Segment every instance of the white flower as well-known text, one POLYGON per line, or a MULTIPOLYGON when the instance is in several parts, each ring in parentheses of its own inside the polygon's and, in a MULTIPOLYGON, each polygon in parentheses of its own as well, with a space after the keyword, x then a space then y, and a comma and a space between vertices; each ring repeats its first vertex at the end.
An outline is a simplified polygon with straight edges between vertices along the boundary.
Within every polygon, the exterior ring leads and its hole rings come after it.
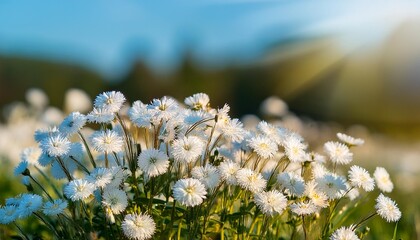
POLYGON ((13 205, 7 205, 0 208, 0 224, 8 224, 14 221, 18 218, 18 215, 17 206, 13 205))
POLYGON ((135 101, 132 106, 128 111, 128 115, 130 119, 136 126, 141 127, 149 128, 151 127, 151 123, 152 113, 147 109, 147 105, 144 104, 140 101, 135 101))
POLYGON ((58 127, 60 132, 68 136, 78 132, 81 128, 82 129, 86 122, 86 116, 78 112, 73 112, 67 116, 58 127))
POLYGON ((373 174, 377 185, 380 190, 384 192, 390 192, 392 191, 394 186, 392 182, 388 173, 385 168, 381 167, 377 167, 375 170, 374 174, 373 174))
POLYGON ((376 200, 377 204, 376 203, 375 208, 377 211, 378 215, 379 215, 388 222, 394 222, 398 221, 401 217, 401 213, 397 205, 393 200, 388 197, 385 196, 381 193, 376 200))
POLYGON ((255 193, 254 196, 254 200, 256 204, 264 214, 271 216, 275 215, 276 214, 280 214, 284 211, 287 206, 287 198, 280 192, 276 190, 271 190, 273 191, 255 193))
POLYGON ((17 176, 23 174, 28 167, 28 162, 26 161, 20 161, 20 163, 15 167, 14 171, 14 175, 17 176))
POLYGON ((29 147, 27 148, 26 148, 21 152, 20 157, 21 161, 27 161, 29 165, 37 166, 38 167, 40 166, 38 162, 38 160, 42 153, 41 149, 37 147, 29 147))
POLYGON ((291 204, 290 207, 291 211, 297 214, 298 215, 307 215, 312 214, 318 211, 318 207, 311 201, 306 201, 302 202, 299 202, 291 204))
POLYGON ((250 169, 244 168, 237 170, 236 175, 237 181, 238 183, 241 187, 254 193, 263 191, 265 189, 267 181, 266 181, 260 173, 255 172, 250 169))
POLYGON ((64 189, 64 194, 73 201, 82 200, 87 198, 90 197, 95 189, 95 185, 83 179, 76 179, 78 180, 73 180, 67 184, 67 185, 64 189))
POLYGON ((145 214, 140 214, 132 213, 134 214, 129 214, 124 217, 124 220, 121 225, 124 235, 131 239, 141 240, 150 239, 153 235, 155 231, 156 227, 155 223, 152 218, 149 215, 145 214))
POLYGON ((323 176, 315 179, 316 183, 317 183, 316 188, 320 191, 325 193, 328 197, 328 198, 333 199, 339 198, 341 195, 341 191, 343 191, 347 189, 346 185, 345 184, 345 180, 340 176, 331 173, 327 173, 323 176))
POLYGON ((114 113, 119 111, 126 100, 124 96, 121 92, 116 91, 112 91, 110 92, 105 92, 98 95, 95 99, 94 103, 94 107, 97 108, 103 109, 109 112, 114 113))
POLYGON ((263 136, 257 136, 248 140, 248 144, 260 157, 264 158, 264 159, 273 157, 276 152, 277 152, 278 148, 276 144, 268 138, 263 136))
POLYGON ((298 135, 294 134, 291 135, 286 137, 283 143, 284 149, 285 149, 285 153, 291 162, 304 162, 308 160, 307 153, 306 154, 305 150, 307 147, 307 145, 303 143, 298 135))
POLYGON ((128 176, 126 171, 124 171, 121 167, 115 166, 109 169, 112 175, 112 179, 110 184, 106 185, 109 187, 113 186, 114 187, 118 187, 127 177, 128 176))
POLYGON ((157 125, 158 124, 163 120, 163 121, 167 121, 173 117, 178 114, 178 105, 176 101, 172 98, 164 96, 163 98, 159 99, 153 99, 151 103, 147 105, 147 109, 149 109, 152 115, 152 120, 153 124, 157 125))
POLYGON ((167 155, 163 152, 156 149, 148 149, 143 151, 142 151, 138 157, 138 165, 140 169, 144 172, 150 177, 161 175, 167 172, 167 170, 169 166, 169 160, 167 155))
POLYGON ((345 145, 341 143, 331 141, 324 144, 324 149, 327 154, 333 163, 342 164, 346 164, 350 163, 353 159, 353 153, 350 152, 349 148, 345 145))
POLYGON ((87 121, 93 123, 99 123, 97 124, 104 123, 109 123, 113 121, 115 117, 115 116, 112 112, 106 111, 108 110, 98 108, 94 108, 86 117, 87 121))
POLYGON ((289 191, 291 195, 300 196, 304 193, 305 189, 305 183, 302 177, 299 175, 293 172, 284 172, 277 175, 277 181, 281 186, 285 188, 289 191))
POLYGON ((281 135, 279 129, 271 124, 270 124, 265 121, 260 121, 262 122, 259 122, 256 128, 263 134, 267 137, 271 139, 277 144, 279 145, 282 144, 283 140, 281 135))
POLYGON ((109 184, 112 181, 113 177, 112 172, 107 168, 95 168, 87 177, 86 175, 86 180, 95 185, 95 187, 103 188, 109 184))
POLYGON ((173 187, 173 194, 175 199, 183 205, 192 207, 201 204, 206 197, 205 195, 207 194, 205 187, 199 180, 191 178, 186 178, 188 179, 181 179, 176 182, 173 187))
POLYGON ((225 137, 230 139, 234 142, 241 142, 244 138, 247 132, 243 129, 243 125, 238 119, 234 118, 236 119, 228 119, 221 124, 218 124, 219 129, 218 129, 225 137))
POLYGON ((103 205, 111 209, 114 214, 119 214, 125 210, 128 204, 127 197, 126 193, 118 188, 111 187, 109 188, 105 188, 103 194, 103 202, 102 200, 103 205))
POLYGON ((220 181, 220 175, 218 171, 217 172, 217 168, 210 164, 206 164, 204 167, 200 166, 197 166, 192 169, 191 173, 193 178, 197 179, 204 184, 206 188, 211 189, 217 187, 220 181))
POLYGON ((182 163, 190 163, 194 161, 202 154, 204 150, 205 144, 200 138, 193 136, 187 136, 189 137, 185 137, 178 139, 177 139, 173 142, 172 149, 173 147, 172 153, 174 157, 175 160, 182 163))
POLYGON ((224 182, 225 180, 228 185, 235 185, 237 184, 236 173, 240 168, 239 164, 234 162, 230 160, 226 160, 226 161, 221 162, 218 168, 222 179, 224 182))
POLYGON ((184 103, 189 107, 194 110, 204 110, 204 111, 208 109, 210 104, 210 100, 208 95, 204 93, 198 93, 186 98, 185 97, 184 103))
POLYGON ((352 229, 352 226, 348 227, 344 227, 344 226, 338 229, 331 235, 330 240, 360 240, 352 229))
POLYGON ((116 131, 107 129, 104 131, 96 131, 96 132, 92 134, 91 139, 94 149, 99 152, 103 152, 107 153, 114 152, 118 152, 122 150, 124 142, 123 139, 116 131))
POLYGON ((42 197, 38 195, 34 194, 22 194, 20 200, 17 211, 19 218, 24 218, 30 216, 33 212, 37 211, 41 208, 42 204, 42 197))
POLYGON ((355 165, 350 168, 349 173, 349 180, 351 185, 357 187, 362 188, 366 191, 368 192, 374 190, 375 183, 374 182, 373 178, 371 178, 368 172, 368 171, 361 167, 355 165))
POLYGON ((337 137, 344 143, 350 146, 358 146, 364 144, 364 140, 359 138, 354 138, 348 135, 341 133, 337 133, 337 137))
POLYGON ((310 199, 317 207, 324 208, 328 207, 329 203, 328 202, 328 198, 326 194, 316 189, 316 183, 313 179, 312 181, 309 181, 305 186, 305 196, 309 197, 310 199))
POLYGON ((71 145, 71 142, 65 137, 59 134, 57 135, 53 135, 48 137, 41 141, 40 146, 43 151, 49 155, 53 157, 59 157, 64 155, 68 153, 70 149, 71 145))
POLYGON ((66 209, 68 205, 67 201, 60 199, 55 199, 55 200, 51 202, 51 201, 46 202, 43 206, 43 210, 42 210, 45 215, 52 215, 50 216, 57 215, 63 213, 64 209, 66 209))

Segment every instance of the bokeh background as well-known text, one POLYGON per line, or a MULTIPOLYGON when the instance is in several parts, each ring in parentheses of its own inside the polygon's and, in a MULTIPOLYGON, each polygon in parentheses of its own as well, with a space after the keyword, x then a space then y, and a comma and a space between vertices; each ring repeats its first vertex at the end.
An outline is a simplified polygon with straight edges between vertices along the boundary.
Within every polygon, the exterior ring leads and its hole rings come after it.
MULTIPOLYGON (((420 239, 420 166, 420 3, 412 1, 261 1, 247 0, 161 1, 83 1, 59 2, 50 0, 39 2, 5 0, 0 2, 0 167, 0 204, 24 188, 11 178, 11 170, 18 160, 21 149, 33 144, 32 133, 37 128, 56 124, 71 110, 90 111, 89 99, 106 90, 121 90, 130 102, 140 99, 146 103, 154 98, 169 95, 181 100, 194 93, 205 92, 210 96, 213 107, 222 106, 226 101, 231 107, 231 114, 250 125, 261 119, 284 125, 302 134, 315 149, 319 149, 326 140, 335 139, 335 132, 341 131, 366 140, 365 146, 355 150, 356 163, 372 171, 378 165, 387 167, 397 188, 391 196, 397 200, 403 212, 399 232, 401 239, 420 239)), ((392 238, 393 226, 375 220, 369 239, 392 238)), ((9 230, 0 228, 3 233, 9 230)))

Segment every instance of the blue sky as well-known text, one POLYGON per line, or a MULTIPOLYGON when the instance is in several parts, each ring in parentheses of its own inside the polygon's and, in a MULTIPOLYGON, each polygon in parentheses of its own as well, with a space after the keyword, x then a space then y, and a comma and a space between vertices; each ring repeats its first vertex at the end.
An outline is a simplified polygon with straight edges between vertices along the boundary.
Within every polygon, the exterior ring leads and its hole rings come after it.
POLYGON ((0 54, 27 56, 81 64, 109 77, 117 76, 127 70, 134 58, 143 58, 152 66, 158 69, 169 69, 175 65, 186 48, 191 48, 196 58, 204 64, 215 66, 231 61, 248 61, 259 55, 268 44, 285 39, 308 37, 332 34, 342 38, 344 45, 380 39, 394 26, 405 19, 420 16, 420 4, 413 1, 308 1, 297 0, 293 1, 214 0, 192 1, 113 1, 107 0, 37 1, 3 0, 0 4, 0 54))

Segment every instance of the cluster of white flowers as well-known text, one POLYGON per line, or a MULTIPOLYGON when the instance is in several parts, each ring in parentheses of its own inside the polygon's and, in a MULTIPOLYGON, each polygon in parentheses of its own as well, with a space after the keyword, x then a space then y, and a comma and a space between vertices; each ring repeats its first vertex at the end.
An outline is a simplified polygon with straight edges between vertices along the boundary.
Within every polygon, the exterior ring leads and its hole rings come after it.
MULTIPOLYGON (((254 221, 258 219, 258 214, 262 213, 264 221, 278 221, 285 215, 290 220, 323 213, 325 209, 337 205, 339 200, 356 201, 361 191, 372 192, 376 187, 383 192, 391 192, 394 186, 385 168, 377 168, 372 178, 367 170, 359 166, 348 166, 354 158, 350 148, 363 144, 363 140, 340 133, 336 135, 339 141, 330 141, 324 144, 325 156, 314 152, 300 135, 287 129, 262 121, 252 130, 244 129, 240 120, 230 118, 228 104, 220 109, 211 109, 209 97, 204 92, 185 98, 185 105, 169 97, 152 100, 148 105, 136 100, 129 109, 127 116, 121 111, 127 100, 122 93, 113 91, 100 94, 94 101, 94 109, 86 115, 76 112, 70 113, 57 127, 36 131, 35 137, 40 149, 38 161, 34 161, 32 156, 33 149, 24 149, 21 163, 15 168, 15 175, 24 175, 26 185, 34 184, 40 195, 24 194, 19 197, 8 199, 6 205, 0 208, 0 223, 7 224, 24 217, 41 212, 46 215, 63 215, 67 218, 79 217, 67 208, 79 204, 81 209, 90 208, 103 213, 111 227, 116 227, 129 239, 149 239, 156 233, 172 235, 174 220, 181 232, 182 224, 178 217, 189 218, 185 221, 201 221, 205 230, 209 218, 222 212, 225 219, 236 211, 249 207, 255 211, 254 221), (68 179, 57 199, 53 199, 35 179, 30 169, 34 167, 50 168, 54 179, 68 179), (95 129, 88 138, 81 131, 88 124, 95 129), (171 217, 167 222, 160 220, 164 216, 171 217), (49 197, 44 202, 42 195, 49 197), (158 226, 165 228, 156 231, 158 226)), ((398 221, 402 215, 395 202, 381 193, 375 206, 378 215, 388 221, 398 221)), ((328 221, 321 236, 333 239, 357 239, 355 226, 330 229, 328 221)), ((198 234, 198 227, 189 227, 186 234, 198 234)), ((249 233, 255 230, 249 225, 249 233)))

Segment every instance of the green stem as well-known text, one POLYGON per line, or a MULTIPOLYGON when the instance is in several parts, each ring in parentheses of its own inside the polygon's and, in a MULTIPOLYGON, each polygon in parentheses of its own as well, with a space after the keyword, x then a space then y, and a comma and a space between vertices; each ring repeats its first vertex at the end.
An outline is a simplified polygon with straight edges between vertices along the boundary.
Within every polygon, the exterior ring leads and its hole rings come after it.
POLYGON ((84 137, 80 131, 78 131, 78 134, 82 141, 85 147, 89 157, 89 159, 91 162, 93 167, 96 168, 96 164, 94 160, 93 156, 87 143, 87 142, 84 137))

